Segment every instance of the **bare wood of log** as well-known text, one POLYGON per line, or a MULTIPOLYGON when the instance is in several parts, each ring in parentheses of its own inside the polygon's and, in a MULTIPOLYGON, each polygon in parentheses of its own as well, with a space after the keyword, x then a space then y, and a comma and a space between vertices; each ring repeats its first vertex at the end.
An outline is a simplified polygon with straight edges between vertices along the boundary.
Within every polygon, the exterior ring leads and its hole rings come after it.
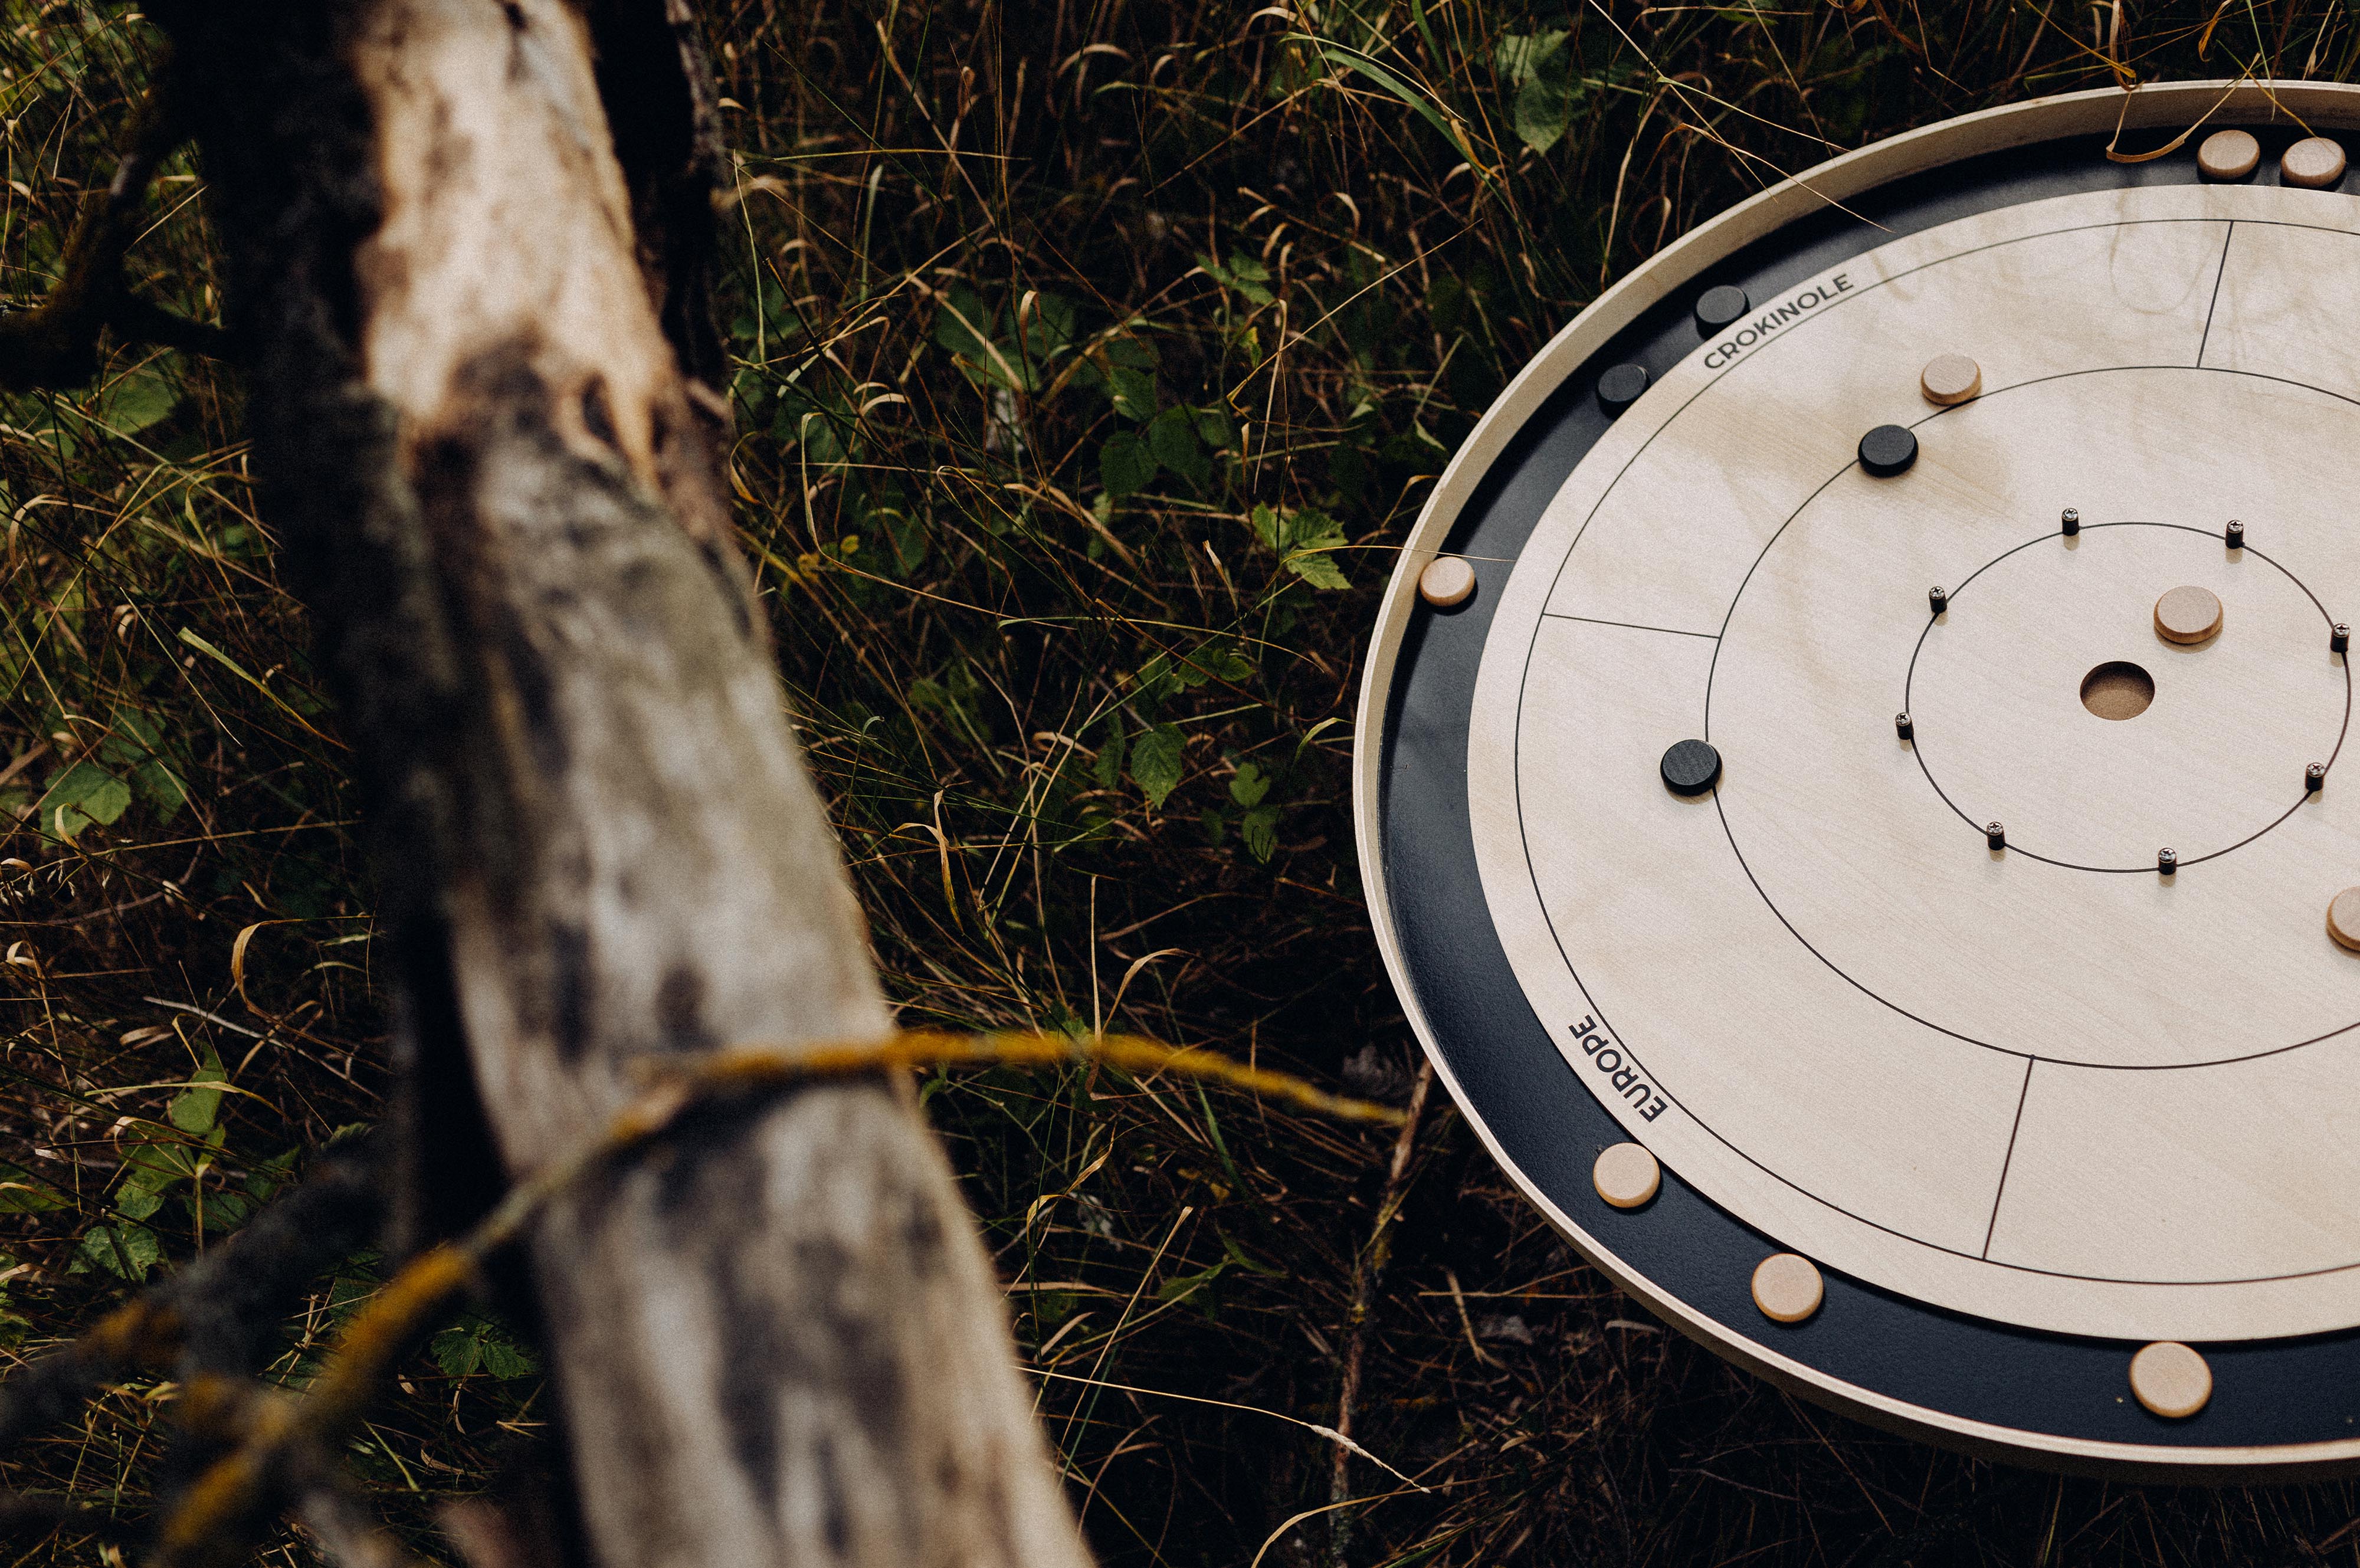
MULTIPOLYGON (((311 601, 359 752, 394 924, 405 1061, 430 1130, 464 1135, 465 1090, 442 1075, 459 1039, 501 1164, 514 1175, 555 1155, 627 1101, 633 1064, 761 1041, 875 1037, 889 1024, 822 804, 800 765, 749 582, 731 545, 718 468, 652 300, 680 299, 679 279, 649 279, 581 14, 558 0, 223 0, 158 7, 200 83, 196 121, 255 369, 257 462, 311 601)), ((609 1171, 551 1204, 530 1247, 589 1540, 604 1564, 1086 1564, 1017 1370, 1000 1290, 941 1152, 912 1113, 877 1084, 823 1084, 706 1119, 663 1160, 609 1171)))

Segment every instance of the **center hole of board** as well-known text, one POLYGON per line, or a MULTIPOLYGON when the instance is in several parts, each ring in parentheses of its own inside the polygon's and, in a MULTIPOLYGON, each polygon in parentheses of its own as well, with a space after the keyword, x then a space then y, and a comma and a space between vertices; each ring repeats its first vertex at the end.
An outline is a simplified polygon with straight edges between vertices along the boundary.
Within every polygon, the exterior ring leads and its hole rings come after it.
POLYGON ((2089 712, 2110 722, 2133 719, 2147 710, 2154 700, 2155 683, 2149 672, 2136 663, 2114 659, 2096 665, 2084 677, 2080 687, 2081 702, 2089 712))

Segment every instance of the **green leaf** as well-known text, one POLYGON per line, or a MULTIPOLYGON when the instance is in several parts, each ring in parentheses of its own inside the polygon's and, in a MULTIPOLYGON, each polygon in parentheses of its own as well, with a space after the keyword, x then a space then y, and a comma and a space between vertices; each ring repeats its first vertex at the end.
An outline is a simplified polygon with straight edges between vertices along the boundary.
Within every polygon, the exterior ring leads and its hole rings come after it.
POLYGON ((1259 539, 1275 553, 1283 551, 1285 540, 1285 521, 1275 509, 1264 504, 1256 504, 1250 514, 1251 526, 1259 539))
POLYGON ((495 1334, 486 1335, 482 1343, 482 1358, 484 1369, 496 1378, 510 1379, 532 1375, 539 1370, 537 1361, 519 1345, 495 1334))
POLYGON ((1277 805, 1258 805, 1245 814, 1240 825, 1240 836, 1257 861, 1267 862, 1274 852, 1281 810, 1277 805))
POLYGON ((1100 477, 1108 494, 1118 496, 1131 495, 1144 488, 1154 478, 1159 463, 1145 441, 1132 431, 1120 430, 1109 437, 1100 452, 1100 477))
POLYGON ((1110 338, 1105 343, 1103 352, 1110 365, 1153 371, 1160 363, 1160 357, 1152 343, 1142 339, 1126 336, 1110 338))
POLYGON ((537 1360, 506 1334, 498 1323, 481 1313, 471 1313, 435 1335, 430 1343, 429 1355, 446 1376, 458 1379, 481 1370, 496 1378, 506 1379, 533 1375, 539 1370, 537 1360))
POLYGON ((1078 313, 1072 301, 1043 289, 1036 294, 1024 327, 1023 339, 1027 354, 1037 365, 1073 343, 1078 313))
POLYGON ((1546 153, 1565 134, 1584 94, 1581 83, 1542 77, 1527 82, 1517 91, 1513 118, 1513 126, 1520 139, 1535 153, 1546 153))
POLYGON ((152 1216, 164 1202, 162 1193, 126 1183, 118 1192, 115 1207, 118 1213, 130 1220, 145 1220, 152 1216))
POLYGON ((1144 369, 1118 365, 1109 375, 1109 391, 1113 406, 1120 415, 1134 421, 1145 421, 1154 414, 1157 398, 1156 385, 1153 374, 1144 369))
POLYGON ((41 824, 60 838, 69 840, 93 822, 104 824, 115 822, 131 804, 130 787, 95 763, 86 760, 75 763, 53 779, 37 808, 41 824))
POLYGON ((178 406, 181 397, 180 388, 159 364, 151 364, 130 372, 110 384, 99 397, 95 413, 99 421, 119 435, 133 435, 166 419, 178 406))
POLYGON ((987 355, 990 346, 986 332, 990 313, 972 289, 959 284, 949 289, 945 299, 939 303, 934 324, 934 337, 938 345, 956 354, 972 359, 987 355))
POLYGON ((1159 1301, 1168 1302, 1188 1299, 1215 1282, 1229 1265, 1229 1259, 1225 1258, 1204 1269, 1168 1279, 1158 1288, 1156 1295, 1159 1301))
MULTIPOLYGON (((199 1136, 213 1130, 224 1094, 220 1088, 191 1087, 176 1095, 168 1107, 168 1118, 179 1130, 199 1136)), ((202 1064, 189 1076, 191 1085, 213 1084, 226 1082, 226 1075, 217 1054, 209 1049, 202 1064)))
POLYGON ((1185 736, 1175 725, 1158 724, 1142 733, 1131 746, 1131 775, 1153 806, 1160 809, 1180 780, 1185 736))
POLYGON ((1163 466, 1201 488, 1209 484, 1213 474, 1212 463, 1204 452, 1196 430, 1194 418, 1187 409, 1175 408, 1160 412, 1147 426, 1145 434, 1150 451, 1163 466))
POLYGON ((22 1168, 0 1162, 0 1214, 16 1214, 47 1211, 72 1206, 71 1200, 22 1168))
POLYGON ((978 385, 986 383, 1018 391, 1033 390, 1036 359, 1030 362, 1023 349, 1015 343, 1001 344, 994 338, 990 314, 974 292, 962 286, 954 288, 938 302, 934 334, 938 344, 951 351, 964 372, 978 385))
POLYGON ((1119 713, 1109 716, 1105 735, 1092 766, 1094 776, 1101 788, 1111 789, 1116 787, 1121 775, 1127 739, 1119 713))
POLYGON ((172 768, 160 760, 150 760, 132 769, 129 779, 134 793, 155 810, 160 822, 169 822, 187 801, 186 785, 172 768))
POLYGON ((1229 786, 1229 795, 1240 806, 1251 808, 1258 806, 1269 790, 1272 780, 1256 763, 1245 762, 1239 765, 1229 786))
POLYGON ((210 1160, 210 1153, 202 1153, 181 1143, 153 1139, 128 1144, 125 1149, 123 1181, 118 1192, 134 1190, 158 1194, 177 1182, 194 1178, 210 1160))
POLYGON ((461 1326, 442 1330, 434 1336, 430 1345, 430 1355, 445 1376, 461 1379, 477 1370, 482 1359, 482 1341, 461 1326))
POLYGON ((1520 139, 1537 153, 1545 153, 1566 134, 1577 107, 1589 92, 1589 84, 1576 75, 1565 29, 1553 29, 1526 34, 1511 34, 1502 38, 1495 51, 1494 67, 1513 89, 1513 124, 1520 139))
POLYGON ((1251 679, 1255 672, 1256 666, 1231 643, 1217 639, 1202 644, 1185 661, 1190 673, 1185 684, 1195 687, 1213 679, 1236 683, 1251 679))
POLYGON ((1235 430, 1227 413, 1219 408, 1200 408, 1194 411, 1196 430, 1199 440, 1205 446, 1215 451, 1227 450, 1235 443, 1235 430))
POLYGON ((1274 533, 1282 549, 1282 561, 1286 569, 1318 589, 1334 590, 1349 588, 1349 582, 1328 553, 1347 544, 1340 524, 1324 513, 1307 507, 1266 527, 1258 506, 1253 521, 1257 532, 1268 541, 1274 533))
POLYGON ((1266 265, 1250 256, 1233 256, 1226 266, 1207 254, 1199 253, 1195 256, 1198 266, 1218 282, 1243 295, 1256 306, 1271 304, 1275 297, 1265 285, 1271 275, 1266 265))
POLYGON ((141 1225, 95 1225, 82 1237, 69 1264, 69 1273, 101 1272, 133 1282, 142 1281, 161 1258, 161 1248, 155 1233, 141 1225))
POLYGON ((1528 34, 1506 34, 1501 39, 1494 50, 1494 69, 1513 85, 1519 86, 1537 79, 1554 65, 1562 75, 1562 58, 1569 33, 1565 29, 1546 29, 1528 34))

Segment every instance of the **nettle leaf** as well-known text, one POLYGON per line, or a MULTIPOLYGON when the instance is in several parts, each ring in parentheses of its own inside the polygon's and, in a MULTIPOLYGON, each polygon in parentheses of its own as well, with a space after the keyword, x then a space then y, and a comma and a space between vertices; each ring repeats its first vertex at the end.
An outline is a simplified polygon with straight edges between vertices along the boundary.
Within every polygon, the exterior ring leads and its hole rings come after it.
POLYGON ((161 1258, 161 1247, 154 1232, 135 1223, 116 1225, 95 1225, 86 1232, 76 1247, 67 1271, 73 1274, 98 1272, 133 1282, 141 1282, 161 1258))
POLYGON ((1105 737, 1092 764, 1093 774, 1101 788, 1110 789, 1116 787, 1121 776, 1127 738, 1120 715, 1109 716, 1105 737))
POLYGON ((1249 761, 1239 764, 1229 788, 1229 795, 1239 805, 1250 808, 1259 806, 1271 787, 1272 781, 1259 765, 1249 761))
POLYGON ((1195 257, 1198 267, 1218 282, 1235 290, 1257 306, 1272 304, 1274 297, 1266 285, 1271 276, 1269 267, 1256 258, 1233 255, 1227 265, 1206 254, 1200 253, 1195 257))
POLYGON ((1142 716, 1152 716, 1152 708, 1164 698, 1185 688, 1189 684, 1168 654, 1159 653, 1148 659, 1132 679, 1134 701, 1142 705, 1142 716))
POLYGON ((1120 430, 1108 438, 1100 452, 1100 477, 1108 495, 1119 496, 1136 494, 1154 479, 1159 464, 1148 444, 1133 432, 1120 430))
POLYGON ((1126 365, 1116 365, 1109 372, 1108 387, 1110 399, 1118 413, 1136 422, 1148 420, 1154 413, 1157 401, 1157 388, 1154 377, 1151 371, 1126 365))
POLYGON ((160 1192, 126 1184, 118 1192, 115 1206, 117 1212, 126 1218, 137 1221, 149 1219, 162 1204, 165 1200, 160 1192))
POLYGON ((1273 508, 1264 504, 1258 504, 1251 508, 1249 520, 1253 532, 1263 545, 1273 551, 1283 553, 1285 542, 1285 519, 1273 508))
POLYGON ((1256 507, 1252 521, 1257 534, 1277 550, 1284 567, 1317 589, 1336 590, 1349 587, 1349 582, 1329 553, 1348 544, 1340 524, 1323 512, 1306 507, 1283 518, 1263 518, 1264 507, 1256 507))
POLYGON ((470 1313, 457 1323, 438 1333, 430 1343, 429 1355, 446 1376, 459 1379, 480 1370, 497 1379, 508 1379, 532 1375, 540 1369, 533 1356, 507 1334, 497 1323, 479 1313, 470 1313))
POLYGON ((1277 829, 1281 815, 1281 807, 1263 803, 1246 812, 1240 824, 1240 835, 1248 849, 1258 862, 1267 862, 1274 852, 1277 841, 1277 829))
POLYGON ((1167 724, 1154 725, 1141 734, 1131 747, 1130 773, 1153 806, 1160 809, 1180 780, 1185 736, 1176 726, 1167 724))
POLYGON ((1213 464, 1203 450, 1190 410, 1175 408, 1158 413, 1146 428, 1146 441, 1154 457, 1164 466, 1202 489, 1213 479, 1213 464))
POLYGON ((430 1355, 445 1376, 453 1378, 464 1378, 477 1370, 482 1361, 482 1343, 476 1336, 459 1327, 440 1331, 430 1343, 430 1355))
POLYGON ((1183 667, 1184 683, 1193 688, 1214 679, 1236 684, 1249 679, 1255 673, 1256 666, 1232 644, 1225 641, 1214 640, 1202 645, 1188 657, 1183 667))

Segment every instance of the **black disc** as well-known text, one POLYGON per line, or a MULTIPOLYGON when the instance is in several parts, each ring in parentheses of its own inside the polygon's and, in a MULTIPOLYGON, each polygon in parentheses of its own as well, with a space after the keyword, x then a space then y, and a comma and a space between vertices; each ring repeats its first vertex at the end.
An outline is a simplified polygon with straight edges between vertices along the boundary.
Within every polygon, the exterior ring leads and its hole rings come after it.
POLYGON ((1874 428, 1862 438, 1858 449, 1859 462, 1867 473, 1882 478, 1896 475, 1907 470, 1918 458, 1918 444, 1914 433, 1905 427, 1888 424, 1874 428))
POLYGON ((1701 333, 1707 337, 1712 336, 1746 313, 1750 307, 1749 296, 1743 289, 1723 284, 1708 289, 1699 297, 1694 308, 1695 320, 1701 333))
POLYGON ((1611 416, 1620 415, 1645 391, 1649 382, 1648 373, 1642 365, 1625 363, 1612 366, 1600 375, 1597 385, 1597 396, 1601 408, 1611 416))
POLYGON ((1721 763, 1718 750, 1705 741, 1690 739, 1676 743, 1666 751, 1660 764, 1660 772, 1666 785, 1676 793, 1685 796, 1699 795, 1711 789, 1720 777, 1721 763))

